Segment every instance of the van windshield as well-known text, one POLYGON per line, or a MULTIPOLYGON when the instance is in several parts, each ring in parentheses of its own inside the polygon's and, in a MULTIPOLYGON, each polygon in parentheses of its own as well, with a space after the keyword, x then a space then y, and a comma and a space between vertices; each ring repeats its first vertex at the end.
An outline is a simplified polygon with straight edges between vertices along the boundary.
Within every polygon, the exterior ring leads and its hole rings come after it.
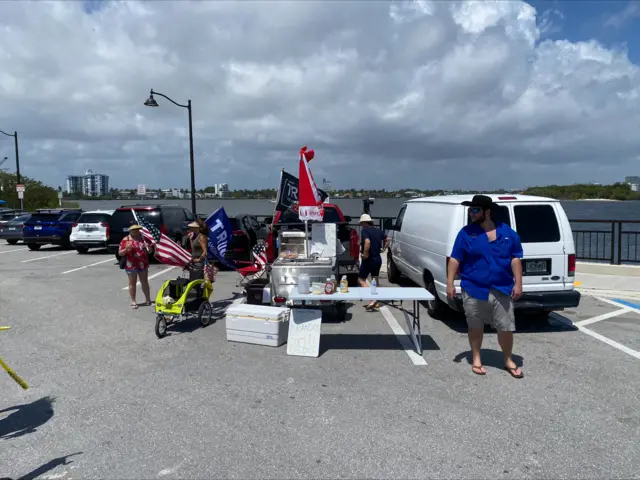
POLYGON ((516 229, 522 243, 537 243, 558 242, 561 238, 559 226, 554 208, 550 205, 515 205, 514 210, 516 229))

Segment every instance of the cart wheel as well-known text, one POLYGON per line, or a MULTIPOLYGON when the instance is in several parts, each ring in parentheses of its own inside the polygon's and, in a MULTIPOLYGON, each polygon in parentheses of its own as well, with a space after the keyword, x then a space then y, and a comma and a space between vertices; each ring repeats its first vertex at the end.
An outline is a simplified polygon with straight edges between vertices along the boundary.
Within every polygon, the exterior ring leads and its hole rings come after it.
POLYGON ((163 338, 167 333, 167 323, 164 317, 164 315, 157 315, 156 319, 155 330, 156 336, 159 338, 163 338))
POLYGON ((211 323, 213 314, 212 307, 209 302, 203 302, 200 306, 198 310, 198 317, 202 327, 206 327, 211 323))

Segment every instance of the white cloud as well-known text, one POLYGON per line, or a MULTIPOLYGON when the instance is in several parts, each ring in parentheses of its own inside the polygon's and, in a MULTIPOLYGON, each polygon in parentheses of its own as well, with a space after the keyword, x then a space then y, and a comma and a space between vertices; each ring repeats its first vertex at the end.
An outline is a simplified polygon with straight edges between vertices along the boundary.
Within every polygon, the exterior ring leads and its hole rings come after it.
MULTIPOLYGON (((21 166, 25 173, 55 185, 87 168, 110 175, 115 186, 185 186, 189 185, 187 113, 158 96, 159 109, 142 106, 151 87, 181 103, 193 102, 197 186, 226 181, 233 188, 275 186, 281 165, 295 173, 298 148, 306 143, 318 152, 313 166, 315 175, 330 176, 335 186, 484 188, 590 180, 613 181, 637 172, 635 164, 640 147, 640 78, 638 66, 629 62, 625 51, 609 50, 598 43, 542 40, 559 16, 549 13, 539 16, 533 7, 524 2, 402 2, 323 1, 181 2, 109 2, 87 15, 81 2, 3 2, 0 24, 0 130, 18 130, 21 138, 21 166)), ((12 143, 1 138, 0 155, 12 157, 12 143)))

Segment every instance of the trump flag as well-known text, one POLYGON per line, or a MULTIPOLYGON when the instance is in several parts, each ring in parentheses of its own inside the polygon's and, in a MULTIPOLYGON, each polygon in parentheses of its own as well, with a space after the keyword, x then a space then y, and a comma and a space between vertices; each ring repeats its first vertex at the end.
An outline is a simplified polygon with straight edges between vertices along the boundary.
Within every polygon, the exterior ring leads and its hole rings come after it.
POLYGON ((215 258, 222 264, 232 269, 237 269, 237 266, 231 261, 225 258, 225 255, 232 239, 232 225, 223 207, 220 207, 209 216, 205 221, 210 230, 208 241, 208 249, 209 255, 215 258))

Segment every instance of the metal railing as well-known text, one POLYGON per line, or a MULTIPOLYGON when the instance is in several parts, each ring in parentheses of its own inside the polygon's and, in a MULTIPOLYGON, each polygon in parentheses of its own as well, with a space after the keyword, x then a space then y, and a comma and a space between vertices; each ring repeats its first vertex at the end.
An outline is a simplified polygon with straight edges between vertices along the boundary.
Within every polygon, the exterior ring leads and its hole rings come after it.
MULTIPOLYGON (((581 260, 600 262, 607 262, 611 264, 629 264, 640 263, 640 220, 613 220, 591 219, 570 219, 576 252, 576 259, 581 260)), ((372 216, 376 226, 384 230, 390 230, 395 222, 395 217, 372 216)), ((272 216, 256 216, 262 220, 271 220, 272 216)), ((359 224, 350 223, 349 225, 359 230, 359 224)))

